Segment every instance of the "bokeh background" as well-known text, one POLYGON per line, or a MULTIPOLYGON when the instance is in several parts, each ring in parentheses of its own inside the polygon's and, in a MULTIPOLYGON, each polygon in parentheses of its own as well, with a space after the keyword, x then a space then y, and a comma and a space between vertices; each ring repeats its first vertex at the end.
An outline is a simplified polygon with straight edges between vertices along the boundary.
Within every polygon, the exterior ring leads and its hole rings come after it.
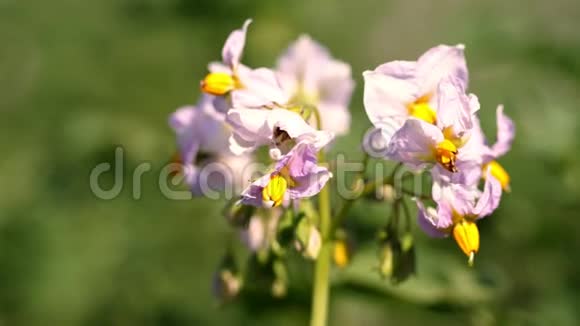
MULTIPOLYGON (((376 265, 373 229, 383 224, 389 212, 384 203, 356 204, 348 222, 358 230, 358 253, 352 266, 334 276, 330 316, 332 325, 579 325, 580 304, 580 113, 580 2, 571 0, 464 1, 458 0, 421 1, 333 0, 258 1, 116 0, 85 1, 73 0, 0 0, 0 145, 0 325, 305 325, 309 317, 311 263, 296 266, 287 298, 274 300, 264 295, 249 295, 231 305, 219 306, 211 291, 211 279, 232 233, 221 215, 221 203, 206 200, 172 201, 165 199, 157 187, 157 173, 175 151, 174 136, 165 121, 176 107, 197 101, 199 80, 205 75, 207 62, 218 59, 227 34, 252 16, 244 61, 251 66, 272 66, 287 44, 305 32, 328 47, 336 57, 351 63, 357 86, 352 103, 352 136, 340 139, 334 149, 358 158, 360 137, 369 125, 362 107, 362 71, 394 59, 416 59, 425 49, 440 43, 466 43, 471 79, 470 90, 480 97, 482 122, 489 135, 495 134, 495 105, 504 103, 508 114, 517 122, 517 136, 512 152, 500 161, 512 175, 512 193, 505 196, 498 212, 481 223, 482 249, 472 270, 452 240, 430 240, 417 231, 418 277, 397 287, 380 279, 372 267, 376 265), (110 201, 99 200, 89 191, 89 171, 100 162, 113 162, 115 145, 125 147, 125 184, 121 195, 110 201), (132 200, 131 172, 141 162, 151 162, 154 171, 145 175, 141 200, 132 200)), ((113 184, 112 173, 103 183, 113 184)))

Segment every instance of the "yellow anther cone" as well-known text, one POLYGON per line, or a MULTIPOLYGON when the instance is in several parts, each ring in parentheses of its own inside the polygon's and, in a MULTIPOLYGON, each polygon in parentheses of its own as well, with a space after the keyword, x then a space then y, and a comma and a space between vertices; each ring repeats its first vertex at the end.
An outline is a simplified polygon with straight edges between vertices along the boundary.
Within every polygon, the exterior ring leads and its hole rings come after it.
POLYGON ((485 177, 485 174, 488 169, 489 168, 491 175, 497 179, 500 183, 502 187, 503 190, 509 192, 510 190, 510 177, 508 173, 498 162, 494 160, 488 163, 483 167, 484 175, 485 177))
POLYGON ((223 95, 233 90, 236 86, 236 82, 233 76, 230 74, 222 72, 214 72, 207 75, 201 83, 201 88, 203 92, 218 96, 223 95))
POLYGON ((458 171, 455 165, 457 153, 458 153, 457 147, 449 140, 445 139, 437 145, 435 151, 436 161, 442 165, 446 169, 451 172, 456 172, 458 171))
POLYGON ((411 104, 408 108, 409 110, 409 114, 414 117, 424 121, 431 124, 435 124, 437 120, 437 116, 435 111, 428 103, 424 102, 416 102, 411 104))
POLYGON ((264 202, 271 203, 272 207, 278 207, 282 202, 287 189, 287 182, 285 178, 279 175, 273 175, 270 180, 268 184, 263 188, 262 193, 262 198, 264 202))
POLYGON ((453 235, 455 240, 460 248, 469 258, 469 264, 473 266, 474 255, 478 252, 480 244, 479 233, 478 228, 475 222, 466 220, 465 219, 457 223, 453 228, 453 235))

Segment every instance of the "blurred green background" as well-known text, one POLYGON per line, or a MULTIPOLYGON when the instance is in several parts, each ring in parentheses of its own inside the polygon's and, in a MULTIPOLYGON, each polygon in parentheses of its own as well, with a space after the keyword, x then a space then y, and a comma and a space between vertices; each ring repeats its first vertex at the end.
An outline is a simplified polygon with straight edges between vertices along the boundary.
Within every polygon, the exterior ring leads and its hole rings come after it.
POLYGON ((218 59, 227 34, 252 16, 244 61, 251 66, 271 66, 289 43, 304 32, 329 47, 335 56, 352 64, 357 86, 351 107, 354 118, 351 137, 340 139, 334 149, 357 159, 360 137, 369 125, 362 107, 362 71, 394 59, 415 59, 429 47, 442 43, 466 43, 472 90, 480 97, 482 122, 489 135, 495 134, 495 106, 502 102, 518 127, 513 151, 500 161, 512 175, 512 193, 504 197, 499 211, 481 223, 482 245, 475 269, 469 269, 453 241, 428 239, 417 230, 419 277, 397 287, 381 280, 371 268, 376 265, 372 230, 384 223, 389 211, 384 204, 355 205, 349 223, 357 229, 359 250, 353 266, 335 276, 330 316, 332 325, 580 325, 580 213, 580 37, 580 4, 576 1, 466 1, 456 0, 422 1, 333 0, 260 1, 112 0, 91 1, 69 0, 0 0, 0 137, 3 153, 0 168, 0 325, 305 325, 309 315, 310 262, 296 267, 287 299, 272 300, 265 295, 251 295, 221 308, 211 293, 211 278, 232 232, 220 214, 222 203, 200 200, 175 202, 165 199, 156 186, 158 173, 145 174, 141 200, 133 200, 130 174, 140 162, 151 162, 156 173, 175 150, 174 136, 165 121, 176 107, 197 101, 199 81, 206 72, 206 62, 218 59), (100 162, 113 162, 115 145, 125 147, 125 186, 119 198, 109 201, 98 200, 89 190, 89 171, 100 162))

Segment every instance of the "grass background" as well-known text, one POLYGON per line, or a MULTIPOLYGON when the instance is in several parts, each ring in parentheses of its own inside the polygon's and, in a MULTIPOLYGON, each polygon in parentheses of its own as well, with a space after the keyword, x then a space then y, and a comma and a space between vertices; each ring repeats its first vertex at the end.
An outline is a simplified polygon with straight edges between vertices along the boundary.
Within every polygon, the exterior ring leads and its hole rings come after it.
POLYGON ((352 136, 338 140, 335 150, 359 158, 359 137, 369 125, 362 107, 362 71, 394 59, 413 59, 435 44, 466 43, 471 79, 470 90, 480 97, 482 124, 490 136, 495 132, 495 105, 504 102, 508 114, 517 122, 517 136, 512 152, 500 161, 512 175, 512 193, 505 196, 498 212, 481 223, 482 249, 475 269, 470 270, 453 242, 428 239, 418 232, 419 277, 396 288, 380 280, 371 268, 375 264, 371 230, 385 221, 388 209, 382 204, 356 205, 349 220, 360 232, 360 251, 351 268, 335 277, 331 310, 331 325, 548 325, 579 325, 580 317, 579 213, 580 209, 580 92, 580 4, 576 1, 413 1, 266 1, 107 0, 93 1, 64 0, 0 0, 0 141, 2 152, 0 167, 0 325, 304 325, 308 319, 310 266, 297 268, 287 299, 275 300, 256 295, 220 309, 211 295, 211 276, 222 255, 230 229, 220 215, 221 203, 204 200, 178 202, 166 200, 158 190, 155 172, 144 175, 142 199, 133 201, 130 175, 139 162, 151 162, 156 173, 176 149, 173 135, 165 121, 177 106, 197 101, 199 80, 204 76, 207 62, 218 58, 226 34, 252 16, 244 61, 251 66, 271 66, 287 45, 304 32, 328 46, 336 57, 351 63, 357 84, 351 107, 353 117, 352 136), (115 145, 125 147, 125 184, 120 197, 110 201, 97 200, 89 191, 88 172, 100 162, 113 162, 115 145))

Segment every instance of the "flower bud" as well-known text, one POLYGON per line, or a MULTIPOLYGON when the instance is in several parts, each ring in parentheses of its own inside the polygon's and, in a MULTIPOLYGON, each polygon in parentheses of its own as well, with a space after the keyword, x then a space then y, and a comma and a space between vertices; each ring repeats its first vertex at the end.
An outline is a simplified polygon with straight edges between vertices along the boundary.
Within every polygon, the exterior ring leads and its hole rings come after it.
POLYGON ((396 244, 391 241, 385 241, 379 249, 378 257, 379 261, 379 265, 378 270, 381 277, 386 278, 391 278, 394 272, 395 256, 398 252, 396 244))
POLYGON ((322 241, 320 233, 317 229, 311 222, 308 218, 302 218, 298 224, 296 228, 295 234, 296 240, 296 249, 299 251, 307 258, 314 260, 317 258, 320 251, 322 245, 322 241))
POLYGON ((337 267, 342 268, 346 267, 351 261, 354 249, 354 244, 353 240, 349 235, 344 229, 337 229, 335 232, 333 246, 333 259, 334 263, 337 267))
POLYGON ((322 241, 320 233, 314 226, 310 231, 310 234, 304 255, 308 258, 315 260, 317 258, 320 251, 322 245, 322 241))
POLYGON ((222 302, 226 302, 231 300, 235 298, 238 294, 241 288, 241 282, 240 278, 234 275, 230 270, 224 270, 217 273, 214 277, 214 295, 222 302))
POLYGON ((286 296, 287 292, 288 284, 288 275, 287 268, 284 262, 280 259, 276 259, 272 265, 272 269, 274 276, 274 280, 272 284, 271 290, 273 297, 280 298, 286 296))
POLYGON ((337 240, 334 242, 333 253, 333 260, 336 266, 340 268, 344 268, 345 267, 349 264, 350 260, 350 250, 345 240, 337 240))
POLYGON ((406 280, 411 276, 415 274, 416 270, 416 257, 413 237, 411 233, 407 232, 401 239, 401 252, 398 261, 396 262, 395 271, 392 280, 395 283, 399 283, 406 280))
POLYGON ((266 232, 267 232, 265 223, 264 219, 260 216, 254 215, 256 216, 251 217, 247 228, 241 232, 242 240, 251 251, 257 251, 263 248, 266 240, 266 232))
POLYGON ((386 184, 376 189, 378 190, 377 191, 377 199, 388 202, 389 203, 393 203, 397 197, 397 193, 395 189, 392 185, 386 184))
POLYGON ((273 297, 278 298, 282 298, 286 296, 287 292, 287 283, 279 279, 275 279, 273 283, 272 282, 271 292, 273 297))
POLYGON ((241 288, 242 284, 241 278, 237 275, 235 263, 232 254, 226 254, 214 275, 213 286, 213 292, 217 299, 223 302, 230 301, 237 296, 241 288))
POLYGON ((396 234, 391 235, 386 233, 383 234, 383 239, 379 251, 379 274, 384 278, 388 278, 394 283, 399 283, 406 280, 411 276, 415 274, 416 266, 416 259, 412 233, 407 233, 401 238, 396 234))

